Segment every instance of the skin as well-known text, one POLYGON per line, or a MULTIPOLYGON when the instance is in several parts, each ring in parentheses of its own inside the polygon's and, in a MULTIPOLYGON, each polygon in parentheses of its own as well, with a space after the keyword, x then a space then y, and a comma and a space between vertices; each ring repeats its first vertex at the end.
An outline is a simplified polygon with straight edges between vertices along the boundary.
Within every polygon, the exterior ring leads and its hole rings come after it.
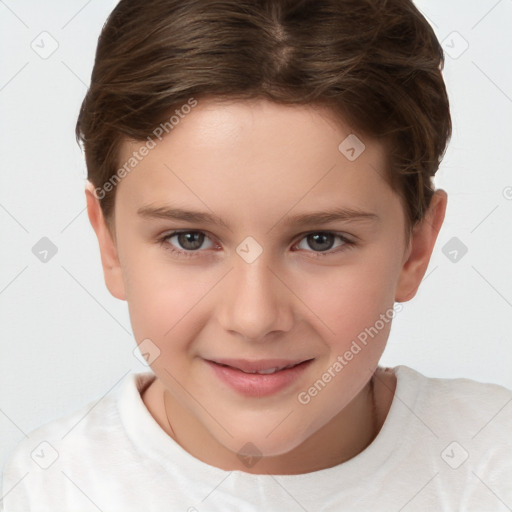
MULTIPOLYGON (((404 237, 405 216, 400 198, 382 178, 385 149, 378 141, 358 135, 367 147, 355 161, 349 161, 337 148, 352 130, 335 119, 328 110, 306 106, 282 106, 264 100, 222 103, 204 99, 118 184, 111 232, 90 185, 86 190, 89 219, 98 239, 106 284, 113 296, 127 302, 136 343, 148 338, 161 350, 151 367, 157 378, 143 394, 143 401, 159 426, 195 457, 218 468, 262 474, 288 474, 305 473, 334 466, 357 455, 372 442, 388 414, 396 383, 394 372, 377 367, 390 331, 391 321, 305 406, 297 400, 351 345, 354 339, 396 303, 413 298, 425 273, 444 217, 447 201, 446 192, 437 189, 424 220, 415 226, 407 246, 404 237), (222 358, 315 360, 299 379, 286 389, 268 397, 244 397, 222 383, 202 359, 222 358), (359 208, 379 215, 379 221, 336 221, 325 224, 286 226, 285 220, 299 213, 318 211, 337 206, 359 208), (136 211, 143 206, 171 205, 219 215, 231 226, 141 217, 136 211), (264 250, 254 262, 248 264, 235 250, 248 235, 254 238, 264 250), (202 231, 206 236, 200 246, 175 237, 159 243, 159 239, 175 230, 202 231), (250 441, 263 456, 250 468, 236 454, 250 441), (351 246, 334 236, 318 248, 306 234, 339 232, 355 243, 351 246), (374 374, 377 430, 373 427, 373 412, 369 381, 374 374), (166 246, 194 254, 189 258, 175 256, 166 246)), ((124 163, 143 143, 125 141, 119 160, 124 163)))

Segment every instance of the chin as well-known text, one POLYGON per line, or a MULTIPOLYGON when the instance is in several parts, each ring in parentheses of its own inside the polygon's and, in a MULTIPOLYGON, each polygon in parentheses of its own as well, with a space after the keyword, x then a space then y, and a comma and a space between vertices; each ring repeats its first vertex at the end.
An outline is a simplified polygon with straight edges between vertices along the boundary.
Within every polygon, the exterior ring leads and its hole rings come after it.
POLYGON ((301 431, 282 430, 279 434, 275 432, 267 436, 267 432, 273 430, 254 427, 250 429, 241 430, 239 435, 232 431, 233 437, 223 435, 223 439, 218 439, 219 442, 239 457, 255 456, 260 457, 273 457, 283 455, 293 450, 305 441, 308 437, 301 431))

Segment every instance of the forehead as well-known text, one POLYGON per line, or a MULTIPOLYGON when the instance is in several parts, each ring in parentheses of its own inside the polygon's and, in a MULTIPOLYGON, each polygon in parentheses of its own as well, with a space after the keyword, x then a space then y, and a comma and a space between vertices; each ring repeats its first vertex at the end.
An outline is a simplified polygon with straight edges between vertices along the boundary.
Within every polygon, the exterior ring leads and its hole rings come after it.
MULTIPOLYGON (((160 140, 152 137, 155 144, 118 185, 118 200, 123 200, 132 205, 173 203, 177 200, 219 211, 237 207, 239 215, 250 217, 272 210, 272 215, 289 210, 294 204, 317 209, 323 205, 385 210, 396 197, 384 178, 385 148, 380 142, 356 135, 328 109, 314 106, 280 105, 265 100, 224 102, 209 100, 198 103, 188 114, 180 116, 171 131, 160 140)), ((121 167, 146 143, 139 142, 124 142, 120 153, 121 167)))

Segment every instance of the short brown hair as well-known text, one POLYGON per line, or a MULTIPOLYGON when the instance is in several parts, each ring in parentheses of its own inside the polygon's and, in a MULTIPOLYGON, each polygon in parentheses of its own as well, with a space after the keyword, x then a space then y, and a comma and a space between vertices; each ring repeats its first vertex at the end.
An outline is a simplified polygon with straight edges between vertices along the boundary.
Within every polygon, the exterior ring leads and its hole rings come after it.
MULTIPOLYGON (((369 136, 385 141, 388 159, 382 174, 389 184, 400 196, 405 212, 407 242, 413 225, 424 217, 434 191, 432 180, 445 153, 452 129, 447 93, 441 72, 444 65, 443 51, 430 25, 410 0, 120 0, 103 27, 98 43, 90 87, 82 104, 76 126, 77 141, 83 143, 89 179, 95 187, 101 187, 118 171, 120 146, 125 140, 144 141, 177 108, 194 98, 214 97, 229 100, 267 99, 280 104, 327 106, 360 137, 369 136)), ((107 221, 112 217, 116 187, 110 187, 101 199, 101 206, 107 221)))

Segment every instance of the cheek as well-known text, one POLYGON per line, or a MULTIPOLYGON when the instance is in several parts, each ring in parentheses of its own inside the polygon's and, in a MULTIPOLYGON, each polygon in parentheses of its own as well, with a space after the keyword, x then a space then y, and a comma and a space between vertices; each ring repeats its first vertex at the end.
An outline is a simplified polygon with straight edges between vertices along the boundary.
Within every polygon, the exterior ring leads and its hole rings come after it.
POLYGON ((315 322, 327 347, 326 358, 318 373, 308 384, 297 398, 303 408, 299 410, 314 420, 308 427, 308 432, 313 432, 322 426, 347 405, 366 383, 377 366, 385 347, 394 317, 400 309, 395 307, 392 292, 392 258, 387 260, 381 252, 381 258, 373 264, 368 263, 349 266, 330 272, 328 277, 318 287, 304 286, 303 291, 306 303, 321 319, 315 322))
POLYGON ((124 269, 129 286, 127 292, 127 299, 132 329, 137 343, 149 337, 159 348, 162 355, 174 353, 185 349, 185 345, 197 335, 204 324, 203 319, 207 317, 205 297, 219 279, 218 272, 201 272, 199 267, 187 266, 169 262, 164 259, 147 256, 146 259, 133 255, 125 261, 124 269))
POLYGON ((387 259, 384 251, 379 251, 380 257, 371 259, 367 258, 359 261, 351 260, 349 264, 326 268, 322 272, 294 284, 293 288, 306 306, 317 318, 316 323, 325 340, 333 340, 333 343, 341 343, 349 341, 361 331, 375 323, 394 303, 393 289, 394 275, 393 257, 387 259))
MULTIPOLYGON (((122 260, 123 274, 125 278, 126 295, 133 331, 137 340, 147 338, 159 338, 165 331, 171 327, 176 311, 176 306, 180 304, 180 297, 184 296, 179 280, 180 276, 176 273, 169 272, 170 266, 166 269, 151 258, 147 249, 137 249, 137 244, 133 243, 131 249, 126 251, 122 260)), ((130 246, 130 240, 125 240, 125 247, 130 246)))

